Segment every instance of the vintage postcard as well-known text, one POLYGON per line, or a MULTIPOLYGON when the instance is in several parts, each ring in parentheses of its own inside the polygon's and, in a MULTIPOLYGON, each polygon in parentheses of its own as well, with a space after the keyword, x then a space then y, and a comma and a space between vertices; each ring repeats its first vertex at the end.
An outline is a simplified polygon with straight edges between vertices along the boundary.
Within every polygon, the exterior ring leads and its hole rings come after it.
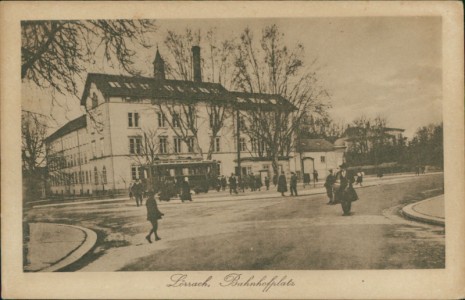
POLYGON ((465 297, 464 220, 463 14, 461 2, 33 2, 1 3, 2 205, 2 289, 4 298, 457 298, 465 297))

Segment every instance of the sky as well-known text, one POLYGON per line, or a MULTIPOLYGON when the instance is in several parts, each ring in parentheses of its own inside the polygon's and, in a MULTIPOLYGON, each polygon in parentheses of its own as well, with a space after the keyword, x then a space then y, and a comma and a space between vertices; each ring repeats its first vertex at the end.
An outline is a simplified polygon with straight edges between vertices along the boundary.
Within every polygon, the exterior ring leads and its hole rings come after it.
MULTIPOLYGON (((390 127, 403 128, 407 137, 412 137, 418 127, 442 121, 442 94, 441 17, 355 17, 351 18, 236 19, 166 20, 157 20, 158 30, 150 38, 152 49, 139 49, 138 66, 145 75, 150 77, 157 44, 162 55, 168 55, 163 43, 168 29, 182 33, 187 26, 202 33, 214 27, 218 36, 227 39, 238 37, 246 26, 258 37, 264 26, 276 24, 284 35, 284 42, 292 48, 300 42, 305 48, 304 61, 308 63, 317 60, 316 69, 320 82, 329 91, 331 106, 328 114, 337 122, 349 123, 356 118, 363 115, 370 118, 381 116, 386 118, 390 127)), ((82 114, 78 101, 69 97, 58 97, 63 106, 55 106, 50 110, 50 93, 25 83, 22 88, 24 109, 54 114, 55 126, 62 125, 73 118, 82 114)), ((118 72, 97 58, 94 65, 88 65, 89 72, 104 72, 114 74, 118 72)))

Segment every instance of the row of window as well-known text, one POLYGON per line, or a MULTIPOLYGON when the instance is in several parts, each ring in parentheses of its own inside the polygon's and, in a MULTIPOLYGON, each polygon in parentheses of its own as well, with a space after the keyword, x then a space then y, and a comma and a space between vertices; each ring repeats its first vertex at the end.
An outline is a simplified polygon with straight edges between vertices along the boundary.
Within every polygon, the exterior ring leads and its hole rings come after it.
MULTIPOLYGON (((173 153, 184 153, 183 145, 186 144, 188 153, 194 153, 194 137, 188 138, 187 143, 183 143, 182 139, 178 137, 174 137, 171 149, 173 153)), ((145 153, 143 150, 143 141, 141 136, 136 136, 132 137, 129 137, 129 154, 141 154, 145 153)), ((158 138, 157 152, 161 154, 166 154, 170 152, 168 137, 162 136, 158 138)), ((266 143, 262 141, 259 142, 255 139, 251 139, 251 151, 255 152, 258 151, 262 152, 266 151, 266 143)), ((213 152, 221 152, 221 137, 215 137, 215 141, 213 147, 213 152)), ((239 142, 240 151, 247 151, 247 143, 246 138, 240 138, 240 144, 239 142)), ((324 163, 324 157, 322 161, 324 163)))
MULTIPOLYGON (((140 128, 140 114, 136 112, 128 112, 128 128, 140 128)), ((167 122, 166 115, 158 111, 157 115, 157 119, 158 127, 163 128, 167 127, 167 122)), ((181 122, 180 115, 176 113, 173 113, 171 123, 172 127, 178 128, 181 126, 181 122)), ((211 128, 219 122, 218 117, 213 114, 209 114, 209 124, 211 128)), ((245 126, 244 118, 241 118, 241 126, 245 126)))
MULTIPOLYGON (((182 139, 178 137, 173 137, 172 149, 171 149, 173 153, 183 153, 184 149, 183 145, 185 144, 187 146, 187 153, 193 153, 194 149, 195 141, 193 137, 188 138, 186 143, 183 143, 182 139)), ((141 136, 136 136, 132 137, 129 137, 129 154, 141 154, 145 153, 143 150, 143 142, 141 136)), ((170 146, 168 141, 168 137, 163 136, 158 138, 158 142, 156 146, 158 153, 162 154, 166 154, 170 152, 170 146)), ((214 152, 221 152, 221 144, 220 137, 216 137, 214 145, 214 152)), ((150 148, 155 148, 154 146, 150 148)))
POLYGON ((88 151, 85 150, 86 146, 84 144, 81 148, 81 152, 79 153, 71 154, 63 156, 52 156, 49 160, 49 168, 52 170, 60 169, 68 167, 72 167, 80 165, 87 164, 90 159, 98 157, 103 157, 105 153, 104 148, 104 138, 100 138, 100 148, 97 152, 97 143, 95 140, 91 142, 91 152, 88 156, 88 151))
POLYGON ((80 171, 69 173, 63 173, 51 176, 50 181, 52 186, 65 186, 77 184, 92 184, 92 183, 96 185, 101 184, 107 184, 107 171, 104 165, 100 172, 96 166, 93 171, 80 171))

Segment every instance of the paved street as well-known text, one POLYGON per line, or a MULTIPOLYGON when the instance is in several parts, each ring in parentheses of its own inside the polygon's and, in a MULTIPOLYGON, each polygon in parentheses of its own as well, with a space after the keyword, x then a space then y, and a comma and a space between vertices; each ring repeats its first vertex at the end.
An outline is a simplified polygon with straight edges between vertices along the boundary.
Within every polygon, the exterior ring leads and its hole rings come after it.
POLYGON ((86 227, 97 232, 98 237, 95 249, 65 271, 161 270, 296 269, 308 270, 319 269, 358 269, 443 268, 445 255, 444 228, 406 220, 398 214, 399 209, 405 205, 422 199, 422 192, 443 188, 443 174, 428 174, 420 176, 402 176, 372 180, 374 185, 357 189, 360 199, 353 204, 353 216, 342 218, 340 205, 332 206, 326 205, 327 198, 322 194, 293 197, 264 197, 267 192, 255 193, 261 196, 255 200, 242 197, 227 201, 215 201, 215 197, 209 195, 210 200, 195 202, 182 203, 178 200, 158 204, 165 217, 159 223, 161 240, 149 245, 144 238, 150 228, 146 215, 145 207, 136 207, 134 202, 124 201, 36 207, 29 212, 29 222, 47 222, 69 224, 86 227))

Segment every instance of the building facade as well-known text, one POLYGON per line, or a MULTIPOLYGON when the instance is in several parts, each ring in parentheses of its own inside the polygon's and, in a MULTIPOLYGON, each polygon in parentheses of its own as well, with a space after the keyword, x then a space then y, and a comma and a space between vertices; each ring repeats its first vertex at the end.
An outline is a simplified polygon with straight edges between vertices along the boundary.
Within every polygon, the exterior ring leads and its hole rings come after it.
POLYGON ((330 169, 336 170, 344 161, 344 151, 345 147, 336 146, 330 142, 323 139, 304 139, 300 141, 293 159, 296 167, 296 172, 299 174, 309 174, 311 179, 313 179, 313 172, 317 170, 319 178, 323 178, 328 175, 330 169))
MULTIPOLYGON (((215 174, 229 175, 236 172, 238 147, 240 151, 241 174, 250 173, 272 176, 271 161, 256 156, 263 144, 243 134, 238 138, 238 123, 246 123, 242 117, 251 107, 269 109, 293 109, 292 105, 285 99, 278 95, 237 93, 228 91, 221 84, 201 82, 199 47, 193 47, 194 81, 169 80, 165 78, 164 62, 158 50, 155 56, 153 77, 137 77, 103 74, 88 74, 81 102, 87 113, 69 122, 47 138, 47 159, 52 193, 68 195, 93 194, 109 190, 127 190, 132 181, 151 176, 153 168, 163 169, 167 176, 193 176, 200 172, 211 172, 211 167, 216 166, 215 174), (208 170, 201 167, 208 165, 208 170)), ((290 160, 282 160, 279 167, 287 173, 291 170, 290 160)))

